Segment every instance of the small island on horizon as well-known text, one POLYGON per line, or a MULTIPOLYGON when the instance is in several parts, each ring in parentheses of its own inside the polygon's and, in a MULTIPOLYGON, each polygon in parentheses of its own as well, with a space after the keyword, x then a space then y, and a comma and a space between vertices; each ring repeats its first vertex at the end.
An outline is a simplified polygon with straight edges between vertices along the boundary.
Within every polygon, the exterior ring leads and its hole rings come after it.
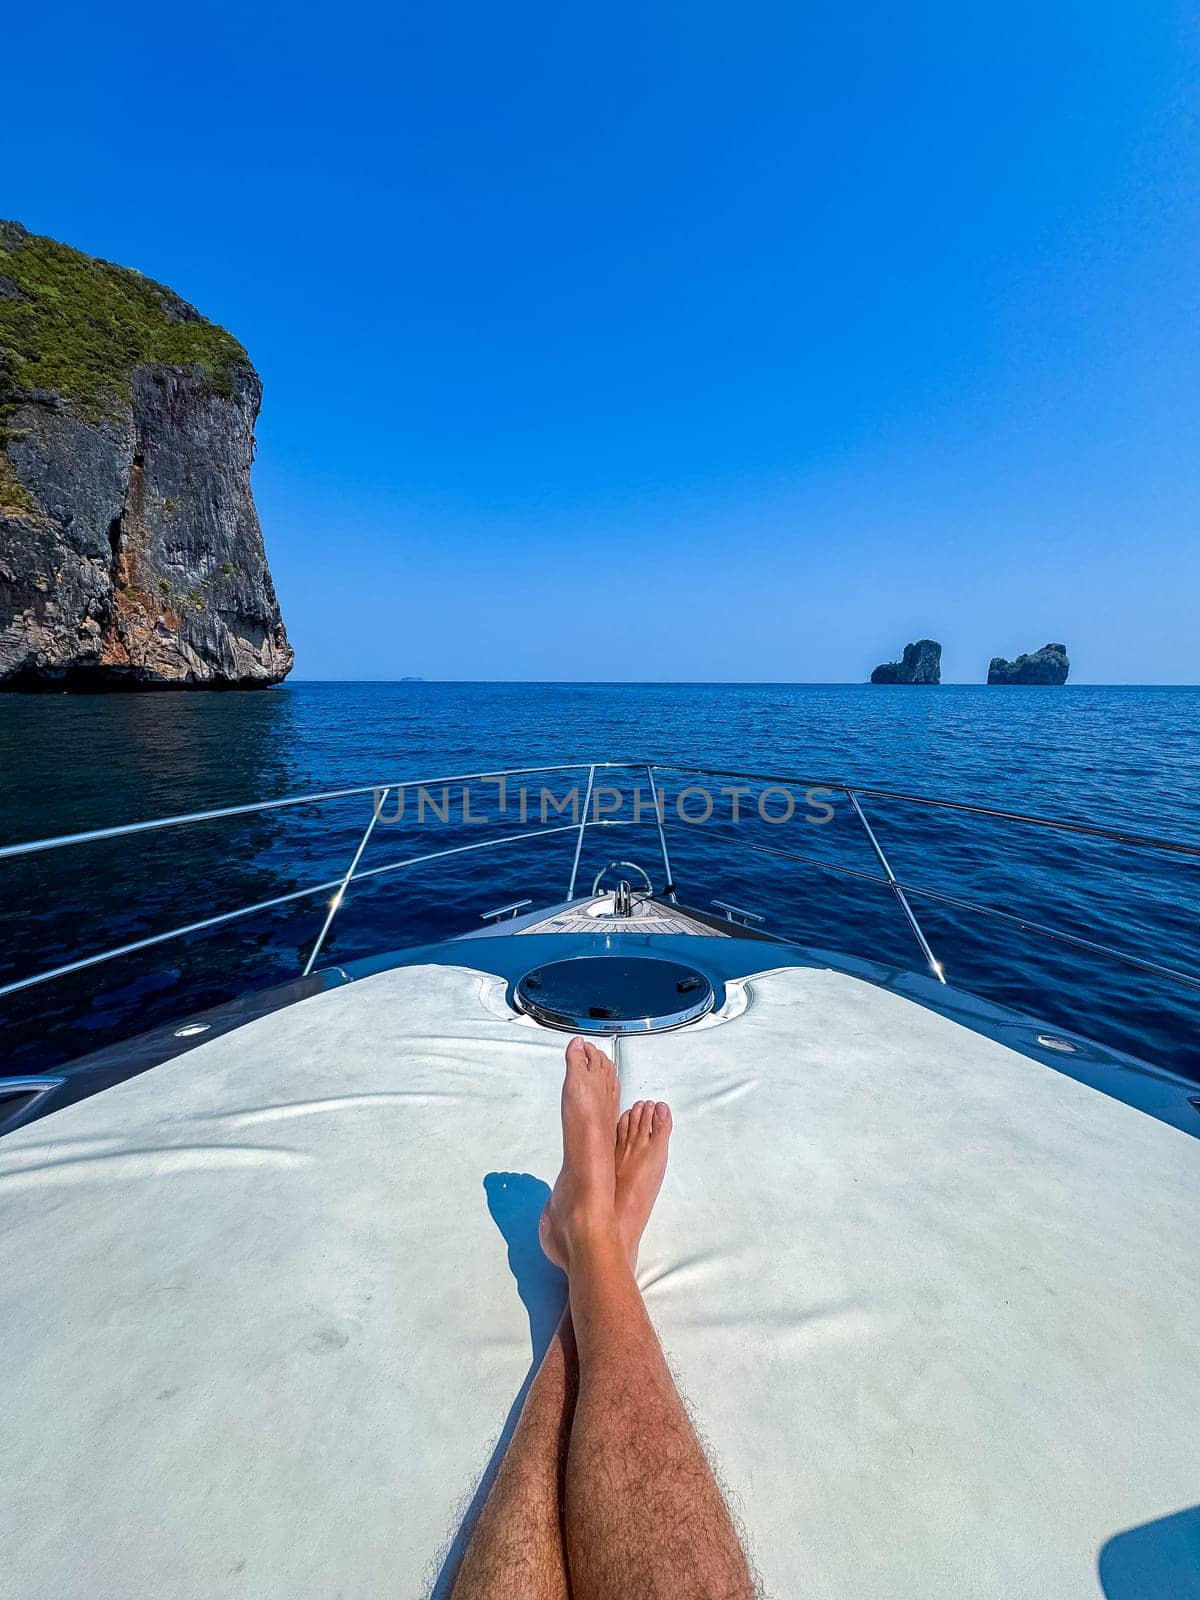
POLYGON ((1011 661, 998 657, 992 657, 986 681, 991 685, 1061 685, 1067 681, 1070 665, 1065 644, 1060 643, 1048 643, 1033 653, 1021 655, 1011 661))
POLYGON ((905 645, 900 662, 882 663, 872 671, 870 679, 871 684, 908 685, 939 685, 940 681, 941 644, 931 639, 922 639, 905 645))
MULTIPOLYGON (((985 682, 989 685, 1026 685, 1059 686, 1067 681, 1070 664, 1065 644, 1051 643, 1032 653, 1020 655, 1013 661, 997 656, 991 659, 985 682)), ((878 685, 940 686, 941 643, 931 639, 920 639, 905 646, 900 660, 881 664, 872 671, 869 682, 878 685)))

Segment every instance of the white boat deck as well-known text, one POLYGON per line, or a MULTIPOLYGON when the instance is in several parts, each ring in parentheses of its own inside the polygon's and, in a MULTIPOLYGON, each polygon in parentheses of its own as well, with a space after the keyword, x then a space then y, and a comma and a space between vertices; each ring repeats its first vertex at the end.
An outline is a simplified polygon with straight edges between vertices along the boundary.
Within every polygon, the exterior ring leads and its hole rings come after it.
MULTIPOLYGON (((562 1283, 536 1249, 536 1217, 557 1166, 562 1037, 510 1015, 500 979, 429 965, 387 972, 295 1005, 8 1137, 0 1145, 0 1281, 7 1345, 0 1413, 7 1483, 0 1505, 5 1600, 334 1596, 362 1600, 444 1593, 453 1544, 561 1300, 562 1283)), ((619 1044, 623 1099, 667 1097, 676 1111, 671 1167, 642 1251, 646 1298, 773 1600, 1191 1600, 1197 1581, 1152 1532, 1196 1504, 1200 1383, 1200 1141, 892 994, 830 971, 796 968, 752 978, 727 1021, 619 1044), (1113 1584, 1148 1538, 1168 1580, 1113 1584)))

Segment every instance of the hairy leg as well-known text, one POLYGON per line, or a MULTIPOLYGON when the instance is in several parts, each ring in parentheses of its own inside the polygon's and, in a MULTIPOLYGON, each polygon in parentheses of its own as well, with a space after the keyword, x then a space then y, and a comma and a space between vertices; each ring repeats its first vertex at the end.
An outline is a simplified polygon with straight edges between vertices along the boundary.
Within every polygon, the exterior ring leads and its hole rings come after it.
MULTIPOLYGON (((568 1600, 569 1589, 562 1519, 568 1442, 578 1383, 577 1351, 569 1309, 562 1319, 526 1397, 518 1423, 472 1534, 452 1591, 453 1600, 568 1600)), ((612 1142, 612 1190, 627 1255, 635 1263, 638 1245, 665 1170, 670 1121, 668 1107, 641 1101, 617 1120, 615 1075, 602 1121, 612 1142)), ((541 1231, 548 1255, 561 1267, 565 1262, 548 1217, 541 1231)), ((571 1042, 567 1063, 585 1071, 589 1057, 581 1040, 571 1042)))
POLYGON ((562 1516, 567 1448, 577 1385, 577 1357, 569 1309, 563 1316, 526 1397, 519 1420, 474 1529, 451 1593, 452 1600, 569 1600, 570 1592, 564 1547, 562 1516))
POLYGON ((622 1246, 610 1237, 583 1235, 571 1257, 571 1307, 577 1331, 580 1379, 567 1463, 566 1488, 566 1539, 574 1600, 612 1600, 635 1594, 642 1600, 753 1600, 754 1586, 730 1516, 673 1381, 622 1246))
MULTIPOLYGON (((628 1218, 617 1211, 615 1183, 621 1140, 604 1139, 617 1079, 607 1056, 589 1045, 585 1071, 569 1056, 563 1100, 564 1165, 543 1221, 543 1245, 567 1270, 579 1362, 579 1384, 566 1467, 566 1540, 572 1595, 580 1600, 753 1600, 754 1586, 727 1509, 674 1384, 635 1281, 628 1218)), ((640 1189, 647 1216, 665 1166, 670 1119, 666 1105, 639 1108, 634 1140, 644 1138, 654 1160, 640 1189)))

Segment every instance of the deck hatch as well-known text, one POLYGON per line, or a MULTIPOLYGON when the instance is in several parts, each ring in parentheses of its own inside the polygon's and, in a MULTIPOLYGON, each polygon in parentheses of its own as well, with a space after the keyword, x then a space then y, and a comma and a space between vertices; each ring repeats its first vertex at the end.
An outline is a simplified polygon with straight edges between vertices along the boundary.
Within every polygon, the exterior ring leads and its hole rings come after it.
POLYGON ((716 1001, 712 983, 702 972, 686 964, 654 957, 610 954, 572 958, 543 964, 522 976, 513 987, 513 1005, 546 1026, 571 1032, 609 1034, 662 1031, 684 1025, 707 1013, 716 1001))

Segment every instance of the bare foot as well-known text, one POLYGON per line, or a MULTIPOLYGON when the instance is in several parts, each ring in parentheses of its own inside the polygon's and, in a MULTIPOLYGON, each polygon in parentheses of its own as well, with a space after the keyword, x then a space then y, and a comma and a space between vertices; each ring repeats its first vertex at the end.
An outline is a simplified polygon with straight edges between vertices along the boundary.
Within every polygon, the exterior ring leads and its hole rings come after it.
POLYGON ((540 1222, 539 1235, 544 1253, 558 1266, 566 1271, 572 1250, 581 1240, 616 1231, 615 1188, 615 1140, 619 1094, 616 1070, 610 1058, 597 1047, 577 1037, 568 1044, 561 1101, 563 1136, 563 1164, 540 1222))
POLYGON ((672 1126, 669 1106, 663 1102, 639 1101, 621 1115, 617 1127, 615 1153, 615 1203, 618 1225, 631 1267, 636 1267, 639 1243, 662 1183, 668 1159, 668 1144, 672 1126))

